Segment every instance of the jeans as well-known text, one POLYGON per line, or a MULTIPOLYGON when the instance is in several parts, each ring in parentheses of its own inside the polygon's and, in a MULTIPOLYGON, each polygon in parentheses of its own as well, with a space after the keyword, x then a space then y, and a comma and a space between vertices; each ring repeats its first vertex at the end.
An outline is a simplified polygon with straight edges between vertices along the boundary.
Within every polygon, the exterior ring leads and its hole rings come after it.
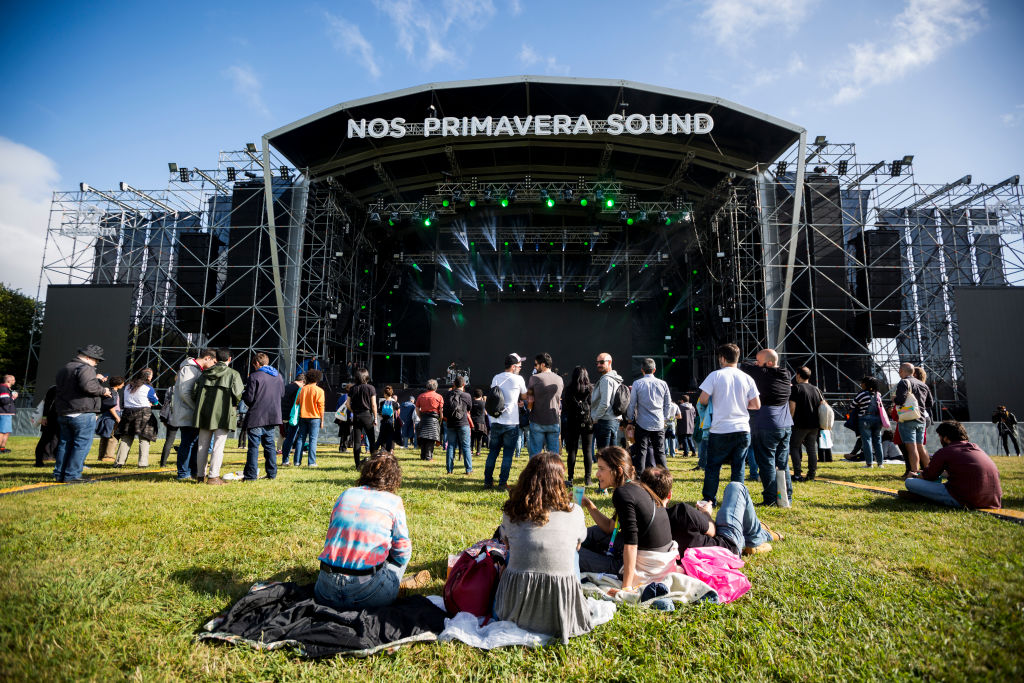
POLYGON ((313 466, 317 465, 316 454, 318 436, 321 425, 321 418, 301 418, 300 416, 296 440, 296 446, 295 465, 301 465, 304 442, 308 436, 309 446, 308 465, 313 466))
POLYGON ((789 459, 791 428, 787 427, 782 429, 758 429, 751 434, 754 452, 760 471, 760 477, 763 487, 763 503, 771 504, 777 501, 777 470, 785 470, 787 495, 790 501, 793 494, 791 476, 789 469, 789 459))
POLYGON ((798 476, 802 474, 802 450, 806 448, 808 460, 807 477, 813 479, 816 475, 818 459, 818 442, 819 428, 793 428, 790 443, 790 453, 793 463, 794 473, 798 476))
POLYGON ((921 419, 919 420, 912 420, 898 423, 898 428, 900 436, 904 444, 923 444, 925 432, 925 421, 921 419))
POLYGON ((518 425, 507 425, 493 422, 490 429, 490 450, 485 467, 484 480, 484 486, 493 486, 493 472, 499 450, 503 453, 499 482, 499 486, 505 486, 507 483, 514 454, 519 430, 518 425))
POLYGON ((706 432, 703 438, 698 442, 696 450, 698 459, 697 467, 701 469, 706 469, 707 463, 708 434, 706 432))
POLYGON ((400 446, 405 447, 416 442, 415 427, 411 415, 408 421, 403 421, 401 432, 400 446))
POLYGON ((450 475, 454 469, 454 459, 457 442, 462 454, 466 473, 468 474, 472 472, 472 451, 470 443, 471 428, 466 424, 465 426, 456 426, 450 427, 448 431, 449 439, 446 451, 446 470, 450 475))
POLYGON ((617 419, 602 419, 594 423, 595 453, 606 447, 614 445, 615 437, 618 430, 619 422, 617 419))
POLYGON ((749 474, 752 479, 758 479, 760 470, 754 452, 753 445, 747 449, 745 457, 745 465, 750 470, 749 474))
POLYGON ((60 482, 75 481, 82 479, 82 473, 87 456, 92 444, 95 428, 96 415, 92 413, 84 413, 74 417, 60 415, 58 419, 60 434, 56 452, 56 461, 53 473, 56 481, 60 482))
POLYGON ((247 430, 248 443, 247 458, 242 477, 247 480, 254 480, 258 478, 258 463, 259 449, 261 442, 264 450, 266 475, 268 479, 276 478, 277 470, 275 436, 276 426, 268 426, 266 427, 252 427, 247 430))
POLYGON ((685 434, 680 444, 680 445, 683 450, 683 455, 686 456, 692 453, 696 453, 698 449, 694 442, 691 434, 685 434))
POLYGON ((673 431, 673 436, 669 436, 667 429, 664 433, 664 443, 667 457, 676 457, 676 450, 677 440, 675 437, 673 431))
POLYGON ((940 481, 930 481, 917 478, 908 478, 905 482, 907 490, 913 493, 923 496, 931 501, 948 507, 959 508, 965 507, 962 504, 949 494, 945 484, 940 481))
POLYGON ((320 571, 314 590, 316 602, 339 610, 358 609, 391 605, 398 596, 399 586, 406 566, 396 566, 387 561, 383 566, 369 578, 365 576, 350 576, 345 574, 320 571))
POLYGON ((285 424, 285 434, 282 445, 281 461, 282 465, 288 465, 291 451, 293 446, 295 446, 295 442, 298 430, 298 425, 285 424))
POLYGON ((178 428, 180 432, 180 440, 176 451, 177 479, 189 479, 198 475, 197 452, 198 428, 183 426, 178 428))
MULTIPOLYGON (((652 465, 659 465, 667 468, 667 462, 665 457, 664 438, 664 430, 650 431, 637 427, 635 429, 635 437, 639 455, 644 469, 652 465), (653 463, 650 462, 648 451, 653 448, 653 463)), ((643 470, 638 469, 637 475, 643 470)))
POLYGON ((528 449, 531 457, 545 450, 556 454, 560 452, 559 442, 560 424, 543 425, 531 422, 530 427, 528 449))
POLYGON ((864 453, 866 466, 870 468, 872 461, 876 462, 880 467, 883 463, 884 453, 881 438, 881 420, 879 416, 875 415, 862 415, 859 419, 858 427, 862 442, 862 446, 864 453))
POLYGON ((705 470, 702 494, 703 499, 715 503, 719 484, 720 471, 723 465, 728 462, 731 466, 731 481, 738 482, 743 482, 744 460, 746 451, 750 444, 750 432, 734 432, 725 434, 708 434, 707 463, 705 470))
POLYGON ((756 547, 771 540, 771 536, 763 528, 757 516, 748 490, 741 482, 730 482, 725 488, 721 505, 715 519, 716 536, 728 538, 739 551, 746 547, 756 547))

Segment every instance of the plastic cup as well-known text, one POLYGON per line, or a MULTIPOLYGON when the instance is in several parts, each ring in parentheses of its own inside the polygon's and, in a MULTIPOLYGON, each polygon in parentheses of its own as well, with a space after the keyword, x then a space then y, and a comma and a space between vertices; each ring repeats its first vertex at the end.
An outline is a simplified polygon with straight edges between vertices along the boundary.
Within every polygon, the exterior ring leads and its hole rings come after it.
POLYGON ((573 489, 573 493, 575 501, 577 505, 582 505, 582 500, 584 496, 585 492, 585 486, 581 485, 576 485, 573 489))

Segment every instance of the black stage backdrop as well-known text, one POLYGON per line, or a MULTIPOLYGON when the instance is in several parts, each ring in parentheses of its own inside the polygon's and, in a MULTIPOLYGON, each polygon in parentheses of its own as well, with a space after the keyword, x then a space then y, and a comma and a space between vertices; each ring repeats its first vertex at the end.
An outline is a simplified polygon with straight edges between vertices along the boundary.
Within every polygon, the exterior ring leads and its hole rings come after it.
POLYGON ((75 356, 78 348, 88 344, 96 344, 104 349, 105 361, 100 363, 97 369, 103 375, 123 375, 125 371, 134 285, 48 285, 36 386, 39 398, 53 384, 58 370, 75 356))
POLYGON ((504 355, 513 352, 525 356, 522 373, 527 378, 533 370, 533 356, 543 352, 549 353, 558 372, 569 378, 575 365, 584 365, 594 382, 596 378, 595 358, 599 352, 608 352, 614 357, 613 367, 621 374, 628 373, 632 351, 631 315, 628 310, 596 307, 593 303, 575 302, 502 302, 471 304, 460 307, 439 307, 432 322, 430 372, 432 377, 443 378, 450 362, 454 361, 460 369, 470 369, 470 386, 487 386, 494 374, 502 371, 504 355))
POLYGON ((961 349, 965 365, 968 406, 971 421, 987 422, 997 405, 1005 405, 1020 418, 1024 410, 1021 389, 1024 385, 1024 365, 1011 349, 1020 347, 1020 341, 1024 336, 1024 288, 982 287, 963 287, 954 289, 954 299, 958 318, 961 349))

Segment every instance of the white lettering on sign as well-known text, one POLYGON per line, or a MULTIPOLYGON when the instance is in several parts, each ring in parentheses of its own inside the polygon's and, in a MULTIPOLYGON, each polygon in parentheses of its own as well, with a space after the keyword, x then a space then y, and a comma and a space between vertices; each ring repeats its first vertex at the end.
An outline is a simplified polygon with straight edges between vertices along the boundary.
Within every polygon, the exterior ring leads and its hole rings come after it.
POLYGON ((684 135, 710 133, 715 124, 710 114, 645 114, 635 113, 627 116, 623 114, 611 114, 603 121, 591 122, 585 114, 575 117, 564 114, 544 114, 520 116, 481 117, 427 117, 421 124, 409 123, 403 117, 347 120, 347 138, 401 138, 410 133, 429 137, 436 134, 445 137, 508 136, 591 135, 605 133, 611 135, 684 135))

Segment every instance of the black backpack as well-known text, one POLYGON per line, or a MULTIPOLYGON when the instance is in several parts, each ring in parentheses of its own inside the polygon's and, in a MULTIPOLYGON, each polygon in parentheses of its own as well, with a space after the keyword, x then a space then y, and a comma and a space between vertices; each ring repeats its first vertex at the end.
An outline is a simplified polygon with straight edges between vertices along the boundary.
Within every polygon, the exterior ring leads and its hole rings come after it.
POLYGON ((500 386, 492 386, 488 391, 485 401, 485 410, 487 414, 494 418, 500 417, 505 409, 505 402, 503 392, 500 386))
POLYGON ((461 399, 461 392, 450 391, 446 394, 444 410, 446 419, 457 422, 463 420, 466 415, 465 403, 461 399))
POLYGON ((612 411, 617 417, 625 417, 630 398, 630 387, 623 381, 615 388, 610 405, 612 411))

